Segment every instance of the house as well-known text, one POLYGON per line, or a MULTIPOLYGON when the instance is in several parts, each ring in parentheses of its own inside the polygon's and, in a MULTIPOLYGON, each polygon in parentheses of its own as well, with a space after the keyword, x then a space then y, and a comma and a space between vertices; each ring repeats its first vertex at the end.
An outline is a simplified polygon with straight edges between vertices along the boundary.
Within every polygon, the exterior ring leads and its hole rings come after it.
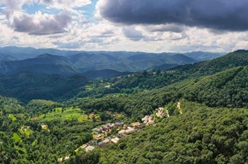
POLYGON ((126 134, 125 133, 125 131, 127 130, 122 130, 117 133, 120 135, 126 134))
POLYGON ((112 128, 110 126, 106 124, 107 125, 102 125, 102 129, 105 131, 108 131, 112 128))
POLYGON ((93 113, 92 113, 88 116, 93 117, 96 115, 93 113))
POLYGON ((120 135, 126 134, 130 134, 136 131, 134 130, 136 129, 129 127, 128 126, 127 130, 122 130, 117 133, 120 135))
POLYGON ((135 122, 130 124, 132 125, 130 126, 134 127, 138 127, 142 124, 139 122, 135 122))
POLYGON ((119 138, 117 137, 113 138, 112 137, 111 142, 112 142, 116 144, 117 142, 118 144, 119 138))
POLYGON ((86 147, 85 150, 87 152, 91 151, 95 149, 95 147, 89 145, 89 146, 86 147))
POLYGON ((142 117, 142 121, 145 125, 149 120, 149 117, 151 116, 146 115, 143 119, 142 117))
POLYGON ((102 134, 98 134, 96 135, 92 135, 93 139, 98 140, 103 138, 105 136, 102 134))
POLYGON ((66 160, 70 159, 70 156, 67 156, 63 158, 59 158, 58 161, 59 162, 64 162, 66 160))
POLYGON ((101 148, 106 147, 111 141, 111 140, 107 138, 102 141, 103 142, 98 143, 98 146, 101 148))
POLYGON ((170 70, 165 72, 168 74, 173 74, 177 72, 174 70, 170 70))
POLYGON ((110 88, 112 86, 110 85, 106 85, 105 88, 110 88))
POLYGON ((70 159, 70 156, 66 156, 65 158, 64 156, 64 160, 66 160, 70 159))
POLYGON ((123 126, 125 124, 122 122, 116 122, 115 125, 118 129, 119 128, 123 126))
POLYGON ((156 109, 157 111, 156 116, 160 118, 163 118, 165 116, 164 109, 165 108, 159 107, 160 108, 156 109))
POLYGON ((134 130, 136 129, 129 127, 128 128, 126 131, 126 134, 130 134, 136 131, 134 130))
POLYGON ((42 130, 47 130, 48 128, 48 126, 42 123, 41 126, 42 130))
POLYGON ((150 125, 155 123, 155 121, 152 115, 148 116, 149 115, 145 116, 146 117, 142 118, 143 123, 147 125, 150 125))

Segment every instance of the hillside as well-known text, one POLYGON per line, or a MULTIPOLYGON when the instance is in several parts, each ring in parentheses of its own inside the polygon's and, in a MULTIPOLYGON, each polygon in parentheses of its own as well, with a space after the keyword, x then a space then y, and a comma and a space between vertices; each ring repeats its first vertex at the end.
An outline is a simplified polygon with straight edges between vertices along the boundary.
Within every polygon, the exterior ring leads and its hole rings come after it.
POLYGON ((83 73, 82 75, 89 79, 105 79, 112 78, 120 76, 125 76, 123 75, 132 74, 129 72, 119 72, 114 70, 110 70, 106 69, 107 70, 94 70, 88 71, 83 73))
POLYGON ((68 77, 64 77, 57 75, 52 75, 32 73, 22 72, 17 74, 9 75, 2 75, 0 79, 0 91, 2 96, 13 97, 18 99, 24 102, 27 102, 33 99, 37 99, 58 100, 71 98, 77 94, 78 90, 83 90, 88 81, 85 77, 80 75, 76 75, 68 77))
POLYGON ((188 100, 195 101, 202 103, 204 103, 209 106, 217 106, 240 107, 244 107, 248 108, 248 87, 247 83, 248 79, 247 73, 248 75, 248 68, 247 66, 245 67, 236 67, 216 74, 211 76, 205 77, 195 81, 195 83, 191 85, 188 89, 185 89, 185 93, 184 97, 188 99, 188 100))
POLYGON ((133 163, 142 164, 167 163, 171 164, 176 163, 180 164, 185 163, 193 163, 202 164, 206 163, 210 164, 225 163, 243 163, 247 162, 246 153, 248 144, 247 141, 248 128, 246 123, 248 114, 246 109, 235 109, 231 110, 223 108, 210 108, 202 105, 183 101, 184 114, 167 118, 163 120, 155 126, 150 126, 144 129, 143 131, 135 133, 131 136, 123 139, 117 144, 114 144, 103 150, 99 150, 79 157, 78 158, 76 163, 87 161, 86 163, 92 163, 89 161, 94 161, 95 163, 122 164, 133 163))
POLYGON ((68 59, 64 57, 60 56, 56 56, 48 54, 42 54, 44 55, 40 55, 35 58, 23 60, 10 61, 6 61, 0 62, 0 73, 9 74, 17 73, 19 72, 26 71, 40 73, 55 74, 66 75, 70 75, 79 73, 79 72, 76 68, 71 65, 68 64, 68 59))
MULTIPOLYGON (((0 161, 4 163, 55 163, 61 159, 66 159, 65 163, 105 164, 118 163, 190 163, 203 164, 208 163, 212 164, 221 163, 244 163, 248 161, 246 157, 247 141, 248 92, 247 79, 248 68, 246 51, 238 51, 213 60, 182 66, 166 71, 144 71, 106 80, 89 81, 85 77, 80 75, 67 77, 63 76, 32 73, 20 73, 9 75, 2 75, 0 79, 0 91, 2 95, 16 98, 18 99, 0 97, 0 161), (119 126, 122 122, 134 133, 119 136, 119 132, 126 129, 119 126), (149 115, 154 118, 153 125, 147 126, 141 120, 149 115), (161 118, 157 116, 158 107, 163 107, 167 115, 161 118), (98 146, 108 138, 119 138, 103 147, 98 146), (141 121, 140 127, 135 129, 128 126, 141 121), (115 127, 109 131, 104 131, 105 125, 111 126, 115 127), (96 136, 106 132, 107 134, 96 140, 96 136), (86 146, 90 149, 95 149, 91 152, 86 152, 86 146), (105 132, 100 132, 99 127, 105 132)), ((45 55, 40 57, 49 58, 54 56, 45 55)), ((105 75, 100 70, 98 76, 105 75)))
MULTIPOLYGON (((209 61, 205 61, 193 64, 189 64, 172 68, 166 71, 145 71, 140 73, 136 73, 131 76, 127 76, 119 79, 112 80, 113 86, 122 90, 129 89, 129 90, 135 88, 145 89, 160 88, 164 86, 169 85, 181 81, 192 78, 199 78, 205 76, 212 75, 218 72, 220 72, 228 69, 233 68, 240 66, 248 66, 248 51, 236 51, 215 59, 209 61)), ((160 68, 159 66, 155 68, 160 68)))
POLYGON ((236 67, 241 66, 247 66, 248 64, 248 51, 244 50, 239 50, 234 52, 228 53, 229 54, 223 56, 209 61, 205 61, 201 62, 191 65, 187 65, 179 67, 177 70, 183 71, 184 70, 188 73, 193 73, 195 77, 198 76, 206 75, 210 75, 227 69, 236 67))
MULTIPOLYGON (((43 54, 33 58, 22 60, 18 60, 10 61, 12 60, 4 61, 0 61, 0 73, 5 74, 10 74, 17 73, 23 71, 27 71, 31 72, 51 74, 68 75, 72 75, 80 73, 84 73, 89 71, 93 74, 91 78, 94 77, 98 78, 97 71, 95 76, 93 70, 99 71, 106 70, 110 70, 118 72, 134 72, 141 71, 162 65, 167 64, 170 66, 169 68, 184 64, 197 62, 195 60, 182 55, 166 56, 161 56, 154 54, 149 56, 149 58, 140 58, 134 60, 130 57, 126 59, 120 59, 114 56, 106 54, 93 54, 81 53, 79 54, 71 55, 66 57, 62 56, 58 56, 49 54, 43 54)), ((118 76, 120 74, 116 74, 116 76, 110 76, 106 78, 118 76)))
MULTIPOLYGON (((148 54, 155 54, 153 53, 136 52, 120 51, 115 52, 109 51, 96 51, 92 52, 84 51, 72 51, 53 49, 37 49, 29 47, 0 47, 0 56, 3 55, 10 55, 17 60, 22 60, 30 58, 34 58, 41 54, 46 54, 44 53, 52 54, 58 56, 69 56, 82 53, 89 54, 108 54, 112 56, 118 57, 120 59, 129 58, 129 57, 141 54, 145 55, 148 54)), ((217 53, 205 52, 195 51, 197 52, 193 52, 183 53, 183 55, 184 55, 199 61, 206 60, 208 60, 216 58, 216 57, 224 55, 224 53, 217 53)), ((179 53, 161 53, 161 55, 165 55, 168 56, 173 55, 179 53)))
POLYGON ((217 53, 205 52, 197 51, 195 52, 183 53, 183 55, 184 55, 199 61, 211 60, 216 58, 219 57, 220 57, 226 54, 227 53, 217 53))
POLYGON ((176 53, 156 53, 134 52, 107 52, 101 51, 97 52, 77 51, 68 51, 52 49, 39 49, 29 48, 9 47, 5 47, 0 49, 0 73, 8 74, 17 73, 23 71, 27 71, 39 73, 53 74, 66 75, 71 75, 79 73, 83 73, 89 71, 111 70, 121 72, 135 72, 147 70, 157 69, 161 69, 166 70, 175 67, 179 65, 190 64, 220 56, 220 53, 196 52, 182 54, 176 53), (205 53, 205 58, 200 57, 205 53))

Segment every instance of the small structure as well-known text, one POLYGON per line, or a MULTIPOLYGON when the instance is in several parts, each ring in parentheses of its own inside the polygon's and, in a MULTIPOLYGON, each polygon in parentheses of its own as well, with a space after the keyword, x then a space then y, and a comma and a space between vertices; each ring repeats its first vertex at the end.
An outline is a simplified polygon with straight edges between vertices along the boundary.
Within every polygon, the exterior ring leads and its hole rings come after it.
POLYGON ((41 129, 46 131, 49 132, 50 132, 50 131, 47 125, 46 125, 42 123, 41 125, 41 129))
POLYGON ((145 116, 146 117, 142 118, 143 123, 147 125, 151 125, 155 123, 155 121, 152 115, 148 116, 149 115, 145 116))
POLYGON ((117 142, 118 144, 119 138, 117 137, 113 138, 112 137, 111 142, 112 142, 116 144, 117 142))
POLYGON ((115 125, 118 129, 119 128, 123 126, 125 124, 122 122, 116 122, 115 125))
POLYGON ((169 70, 165 72, 168 74, 173 74, 177 72, 174 70, 169 70))
POLYGON ((160 108, 156 109, 157 111, 156 116, 160 118, 163 118, 165 116, 164 109, 165 108, 159 107, 160 108))
POLYGON ((66 160, 70 159, 70 155, 67 156, 62 158, 58 158, 58 162, 64 162, 66 160))
POLYGON ((85 150, 87 152, 91 151, 95 149, 95 147, 89 145, 89 146, 86 147, 85 150))
POLYGON ((92 139, 98 140, 104 138, 104 134, 99 134, 91 136, 94 138, 92 139))
POLYGON ((120 135, 126 134, 130 134, 136 131, 134 130, 136 129, 129 127, 128 126, 127 130, 122 130, 117 133, 120 135))
POLYGON ((93 113, 92 113, 88 116, 93 117, 96 115, 93 113))
POLYGON ((101 148, 106 147, 111 141, 111 140, 107 138, 102 141, 103 142, 98 143, 98 146, 101 148))
POLYGON ((130 126, 134 127, 138 127, 142 124, 139 122, 135 122, 130 124, 132 125, 130 126))

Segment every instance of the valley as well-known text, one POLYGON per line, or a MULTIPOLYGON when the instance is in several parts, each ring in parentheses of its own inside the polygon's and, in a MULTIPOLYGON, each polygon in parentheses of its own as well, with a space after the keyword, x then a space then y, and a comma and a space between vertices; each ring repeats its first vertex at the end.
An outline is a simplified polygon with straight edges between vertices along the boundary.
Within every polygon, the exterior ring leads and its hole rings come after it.
POLYGON ((144 70, 121 75, 105 79, 89 79, 81 74, 68 76, 34 72, 21 72, 1 75, 0 82, 0 161, 4 163, 55 163, 59 162, 66 163, 104 164, 129 163, 191 163, 242 163, 246 162, 247 128, 248 88, 247 84, 248 58, 248 51, 236 51, 215 59, 179 66, 166 70, 144 70))

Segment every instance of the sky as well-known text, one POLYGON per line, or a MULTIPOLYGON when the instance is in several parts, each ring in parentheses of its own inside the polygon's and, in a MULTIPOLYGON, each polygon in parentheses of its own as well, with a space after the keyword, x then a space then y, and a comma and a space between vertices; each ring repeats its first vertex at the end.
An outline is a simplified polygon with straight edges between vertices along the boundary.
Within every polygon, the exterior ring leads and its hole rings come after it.
POLYGON ((151 0, 0 0, 0 47, 11 46, 42 48, 51 48, 73 50, 98 51, 132 51, 155 52, 187 52, 194 51, 227 52, 234 51, 238 49, 248 49, 248 0, 151 0))

